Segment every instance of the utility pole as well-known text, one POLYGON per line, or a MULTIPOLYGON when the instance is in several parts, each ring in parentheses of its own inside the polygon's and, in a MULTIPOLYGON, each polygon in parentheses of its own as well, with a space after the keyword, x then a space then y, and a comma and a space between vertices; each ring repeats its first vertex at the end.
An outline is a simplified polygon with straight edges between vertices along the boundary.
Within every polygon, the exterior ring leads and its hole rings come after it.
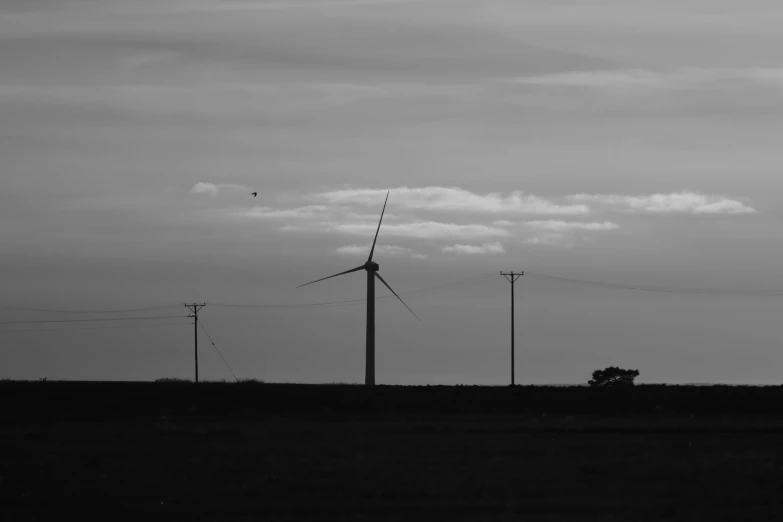
POLYGON ((511 284, 511 386, 515 386, 515 335, 514 320, 515 316, 514 309, 514 284, 518 278, 525 274, 522 272, 515 272, 513 271, 505 273, 501 271, 500 274, 504 276, 511 284))
POLYGON ((198 383, 198 344, 197 340, 198 336, 198 313, 205 305, 205 303, 194 303, 190 304, 184 304, 192 313, 188 317, 194 317, 194 345, 195 367, 195 382, 198 383))

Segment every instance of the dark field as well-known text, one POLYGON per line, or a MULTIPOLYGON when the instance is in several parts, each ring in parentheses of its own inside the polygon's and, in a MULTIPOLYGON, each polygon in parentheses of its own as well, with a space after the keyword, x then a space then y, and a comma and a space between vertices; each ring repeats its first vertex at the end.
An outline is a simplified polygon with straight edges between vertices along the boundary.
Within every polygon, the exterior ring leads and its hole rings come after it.
POLYGON ((86 519, 235 520, 623 520, 783 520, 783 388, 639 386, 619 394, 585 388, 393 387, 266 385, 262 384, 58 383, 1 383, 4 413, 0 427, 0 520, 86 519))

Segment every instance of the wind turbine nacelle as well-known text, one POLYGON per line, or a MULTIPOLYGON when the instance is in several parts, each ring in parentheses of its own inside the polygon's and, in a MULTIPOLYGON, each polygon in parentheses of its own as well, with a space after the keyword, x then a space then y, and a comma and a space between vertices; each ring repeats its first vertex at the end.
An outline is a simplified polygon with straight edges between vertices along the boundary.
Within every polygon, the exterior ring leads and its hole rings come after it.
POLYGON ((372 261, 368 261, 364 266, 365 270, 370 271, 376 272, 379 271, 379 265, 376 263, 372 261))

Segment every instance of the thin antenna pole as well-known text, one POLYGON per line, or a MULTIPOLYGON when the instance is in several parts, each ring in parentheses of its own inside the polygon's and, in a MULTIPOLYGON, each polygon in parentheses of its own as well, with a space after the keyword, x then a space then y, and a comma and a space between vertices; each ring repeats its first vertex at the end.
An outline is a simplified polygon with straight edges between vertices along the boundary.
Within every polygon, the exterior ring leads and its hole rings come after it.
POLYGON ((518 278, 525 274, 521 272, 516 273, 513 271, 506 273, 501 271, 500 274, 504 276, 511 284, 511 386, 515 386, 515 301, 514 284, 518 278))
POLYGON ((193 313, 189 316, 194 318, 194 348, 195 370, 195 383, 199 383, 198 372, 198 313, 205 305, 205 303, 193 303, 184 305, 193 313))

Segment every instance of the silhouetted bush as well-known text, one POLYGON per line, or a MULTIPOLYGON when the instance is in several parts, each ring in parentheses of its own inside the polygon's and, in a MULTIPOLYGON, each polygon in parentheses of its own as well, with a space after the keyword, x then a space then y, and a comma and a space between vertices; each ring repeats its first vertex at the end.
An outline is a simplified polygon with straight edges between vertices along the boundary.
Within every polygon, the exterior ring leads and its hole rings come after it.
POLYGON ((639 375, 639 370, 628 370, 617 367, 609 367, 602 370, 593 371, 592 378, 588 383, 591 387, 600 388, 629 387, 634 385, 634 378, 639 375))
POLYGON ((155 380, 154 382, 159 383, 188 383, 192 381, 189 379, 177 378, 167 377, 165 378, 160 378, 155 380))

